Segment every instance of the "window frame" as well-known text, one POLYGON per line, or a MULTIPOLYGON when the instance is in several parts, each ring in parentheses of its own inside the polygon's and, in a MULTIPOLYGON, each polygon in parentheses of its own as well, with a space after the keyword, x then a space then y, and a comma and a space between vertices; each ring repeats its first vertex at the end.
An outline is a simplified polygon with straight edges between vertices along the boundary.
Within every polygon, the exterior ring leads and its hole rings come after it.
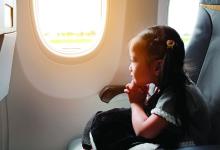
POLYGON ((40 50, 50 59, 58 63, 65 64, 75 64, 84 62, 96 56, 101 50, 101 48, 106 37, 106 31, 109 27, 108 26, 110 10, 110 0, 106 0, 106 15, 103 22, 103 30, 100 38, 96 45, 92 49, 94 50, 85 50, 87 51, 80 54, 73 54, 69 55, 60 53, 48 46, 46 45, 48 45, 45 40, 40 36, 42 36, 40 32, 37 24, 38 18, 35 14, 36 13, 35 6, 34 7, 35 3, 36 0, 31 0, 29 4, 30 6, 31 17, 32 27, 34 35, 35 40, 36 40, 40 50))

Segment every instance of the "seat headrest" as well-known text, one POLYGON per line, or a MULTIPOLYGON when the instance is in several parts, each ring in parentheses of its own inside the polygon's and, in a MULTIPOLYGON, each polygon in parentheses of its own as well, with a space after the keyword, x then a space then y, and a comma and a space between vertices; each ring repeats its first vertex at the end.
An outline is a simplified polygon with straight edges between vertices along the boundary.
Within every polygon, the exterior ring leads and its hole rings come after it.
POLYGON ((219 5, 220 4, 220 0, 200 0, 200 4, 204 4, 213 5, 219 5))

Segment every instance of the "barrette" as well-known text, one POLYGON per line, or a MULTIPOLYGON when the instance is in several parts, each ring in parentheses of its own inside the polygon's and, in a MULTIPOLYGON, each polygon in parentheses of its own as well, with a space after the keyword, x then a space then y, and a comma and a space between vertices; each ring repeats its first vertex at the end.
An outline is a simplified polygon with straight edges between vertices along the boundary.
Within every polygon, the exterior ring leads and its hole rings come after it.
POLYGON ((174 45, 175 45, 175 41, 173 40, 167 40, 166 43, 168 49, 173 49, 174 45))

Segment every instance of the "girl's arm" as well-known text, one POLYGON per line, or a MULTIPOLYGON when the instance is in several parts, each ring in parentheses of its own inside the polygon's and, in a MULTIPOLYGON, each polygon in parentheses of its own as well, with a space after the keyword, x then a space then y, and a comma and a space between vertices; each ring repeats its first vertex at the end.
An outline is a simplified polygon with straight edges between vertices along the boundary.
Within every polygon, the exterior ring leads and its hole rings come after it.
POLYGON ((155 138, 168 124, 168 122, 163 118, 154 114, 150 115, 152 116, 147 116, 145 112, 144 111, 144 103, 146 96, 146 92, 148 89, 142 87, 138 87, 132 82, 126 85, 126 89, 124 90, 128 95, 131 106, 132 114, 132 124, 135 132, 137 136, 141 136, 150 139, 155 138))
POLYGON ((144 111, 143 106, 143 104, 137 103, 131 103, 132 117, 132 124, 135 132, 137 136, 141 136, 150 139, 155 138, 168 124, 168 122, 163 118, 154 114, 148 117, 144 111))

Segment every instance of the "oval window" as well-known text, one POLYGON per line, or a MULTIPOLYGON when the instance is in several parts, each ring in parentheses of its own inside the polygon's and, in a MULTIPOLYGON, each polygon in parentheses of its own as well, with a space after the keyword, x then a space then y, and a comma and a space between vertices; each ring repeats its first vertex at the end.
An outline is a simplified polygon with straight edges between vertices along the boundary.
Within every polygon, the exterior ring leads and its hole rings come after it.
POLYGON ((197 14, 199 6, 199 1, 197 0, 182 0, 184 1, 176 0, 170 0, 169 5, 168 21, 168 25, 172 27, 178 31, 186 46, 189 42, 197 19, 197 14))
POLYGON ((35 22, 37 30, 39 36, 41 41, 48 50, 58 55, 70 57, 76 57, 80 56, 85 55, 91 52, 97 47, 101 40, 103 36, 104 31, 106 22, 107 10, 107 0, 46 0, 34 0, 33 5, 35 22))

